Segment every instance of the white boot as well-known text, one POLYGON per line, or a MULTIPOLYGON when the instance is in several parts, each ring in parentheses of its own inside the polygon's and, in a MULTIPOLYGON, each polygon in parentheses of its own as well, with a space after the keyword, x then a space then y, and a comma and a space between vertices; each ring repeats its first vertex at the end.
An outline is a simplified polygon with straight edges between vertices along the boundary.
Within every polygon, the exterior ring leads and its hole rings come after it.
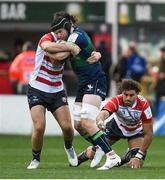
POLYGON ((28 169, 37 169, 39 165, 40 162, 38 160, 34 159, 34 161, 33 159, 27 168, 28 169))
POLYGON ((109 155, 111 154, 107 155, 106 161, 104 165, 101 167, 96 170, 106 170, 110 169, 120 163, 121 163, 121 159, 117 154, 109 155))
POLYGON ((102 152, 102 150, 99 146, 96 150, 95 155, 92 161, 91 162, 90 167, 92 168, 97 166, 100 162, 104 154, 105 154, 103 150, 102 152))
POLYGON ((71 149, 66 149, 64 145, 64 148, 66 152, 68 159, 70 165, 73 166, 77 166, 78 164, 78 159, 73 147, 69 148, 71 149))

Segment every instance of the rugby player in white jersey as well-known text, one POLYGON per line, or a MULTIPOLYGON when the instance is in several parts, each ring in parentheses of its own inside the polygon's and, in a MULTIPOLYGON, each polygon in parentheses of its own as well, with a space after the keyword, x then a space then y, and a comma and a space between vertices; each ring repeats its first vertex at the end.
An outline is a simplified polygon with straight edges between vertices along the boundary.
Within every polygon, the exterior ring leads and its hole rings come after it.
MULTIPOLYGON (((76 154, 72 145, 73 138, 74 136, 74 132, 71 121, 71 118, 68 106, 67 98, 62 81, 62 77, 64 69, 64 63, 58 63, 52 60, 47 54, 49 52, 57 52, 62 51, 56 45, 57 38, 53 32, 49 32, 42 37, 41 38, 38 44, 35 61, 35 66, 34 71, 30 80, 27 94, 29 106, 31 114, 33 124, 32 137, 32 160, 27 169, 35 169, 39 167, 40 161, 40 156, 43 144, 43 139, 46 123, 46 109, 52 113, 54 117, 57 121, 62 130, 64 138, 64 148, 68 157, 69 163, 73 166, 77 166, 77 158, 76 154)), ((68 51, 70 53, 77 53, 74 46, 74 51, 71 44, 66 43, 62 50, 68 51)))
MULTIPOLYGON (((106 138, 108 139, 111 145, 112 145, 116 142, 122 138, 127 139, 128 143, 128 150, 125 155, 121 159, 121 165, 127 163, 132 168, 141 168, 143 165, 147 151, 152 141, 153 135, 153 119, 151 109, 149 104, 147 100, 142 96, 138 95, 141 90, 140 84, 135 81, 131 80, 123 80, 121 84, 121 90, 122 94, 112 97, 102 109, 97 118, 97 124, 100 129, 104 129, 106 138)), ((77 157, 79 162, 78 165, 85 161, 89 159, 93 159, 91 162, 90 167, 96 167, 100 162, 104 154, 101 149, 102 148, 97 147, 95 152, 93 147, 89 147, 77 157)), ((107 170, 106 163, 99 169, 107 170)))

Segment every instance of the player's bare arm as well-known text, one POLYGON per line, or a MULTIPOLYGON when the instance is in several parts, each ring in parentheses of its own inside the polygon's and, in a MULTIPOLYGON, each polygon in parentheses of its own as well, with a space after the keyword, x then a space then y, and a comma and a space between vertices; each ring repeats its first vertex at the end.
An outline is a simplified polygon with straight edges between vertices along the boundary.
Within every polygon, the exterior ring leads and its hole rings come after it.
POLYGON ((77 56, 80 52, 81 50, 79 46, 71 42, 66 42, 69 47, 70 45, 71 51, 71 53, 73 57, 77 56))
POLYGON ((64 52, 60 52, 54 53, 47 52, 47 55, 53 60, 63 61, 65 59, 72 55, 72 56, 76 56, 80 51, 80 48, 76 45, 71 45, 69 42, 68 45, 69 43, 72 47, 72 50, 68 52, 69 51, 64 52))
POLYGON ((147 123, 143 124, 144 134, 144 140, 141 148, 139 149, 144 153, 146 153, 148 148, 149 148, 150 145, 152 141, 153 137, 153 122, 149 122, 151 123, 147 123))
POLYGON ((49 52, 45 53, 52 59, 50 60, 57 61, 62 61, 70 56, 71 53, 69 52, 65 52, 51 53, 47 53, 49 52))
POLYGON ((78 50, 78 48, 74 45, 70 43, 64 41, 63 43, 57 43, 49 41, 46 41, 41 44, 41 48, 46 52, 52 53, 63 52, 70 52, 74 54, 76 54, 78 50))
POLYGON ((153 135, 153 122, 149 122, 151 123, 145 123, 143 124, 144 134, 144 139, 141 147, 140 148, 140 149, 137 154, 136 154, 134 158, 131 158, 130 163, 129 161, 129 166, 132 168, 141 168, 143 166, 144 162, 144 158, 149 147, 152 141, 153 135))
POLYGON ((99 61, 99 60, 101 57, 101 53, 99 52, 93 51, 91 54, 91 55, 87 60, 88 63, 91 64, 95 63, 95 62, 99 61))
MULTIPOLYGON (((47 53, 47 54, 51 59, 56 60, 62 61, 63 60, 70 56, 71 54, 70 52, 59 52, 55 53, 47 53)), ((97 62, 101 57, 101 56, 100 52, 97 52, 93 51, 91 55, 87 60, 87 63, 88 61, 90 65, 91 64, 97 62)), ((79 50, 75 50, 76 52, 76 54, 75 53, 71 53, 74 54, 76 55, 78 52, 79 54, 79 50)))
POLYGON ((96 118, 96 123, 99 129, 104 129, 104 122, 110 115, 108 111, 106 110, 102 110, 98 115, 96 118))

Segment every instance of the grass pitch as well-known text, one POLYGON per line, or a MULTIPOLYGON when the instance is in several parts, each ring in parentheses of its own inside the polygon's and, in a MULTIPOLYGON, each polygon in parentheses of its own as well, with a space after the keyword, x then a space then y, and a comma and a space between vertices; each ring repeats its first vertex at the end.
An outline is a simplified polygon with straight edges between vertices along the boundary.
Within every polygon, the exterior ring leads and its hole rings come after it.
MULTIPOLYGON (((148 152, 144 167, 140 169, 132 169, 126 166, 121 167, 119 168, 115 167, 110 170, 106 171, 98 171, 95 169, 89 168, 90 161, 88 161, 78 167, 68 167, 67 157, 63 148, 63 138, 59 136, 51 137, 53 136, 48 136, 44 138, 44 145, 42 153, 41 162, 39 169, 33 170, 27 170, 26 168, 29 163, 31 159, 31 137, 27 136, 5 135, 0 135, 0 179, 145 179, 161 179, 165 178, 165 137, 155 137, 152 143, 148 152)), ((76 136, 74 142, 75 149, 78 154, 89 145, 89 144, 79 136, 76 136)), ((127 147, 125 140, 119 142, 112 148, 121 156, 125 151, 127 147)), ((101 165, 104 163, 105 159, 104 158, 101 165)))

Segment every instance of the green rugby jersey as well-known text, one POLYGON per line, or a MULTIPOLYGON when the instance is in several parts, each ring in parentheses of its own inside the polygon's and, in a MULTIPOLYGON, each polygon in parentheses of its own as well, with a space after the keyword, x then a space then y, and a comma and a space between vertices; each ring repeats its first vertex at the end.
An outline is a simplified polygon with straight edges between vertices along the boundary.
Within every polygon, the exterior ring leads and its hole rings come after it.
POLYGON ((104 76, 104 72, 103 72, 101 64, 99 61, 93 64, 90 64, 86 61, 88 57, 90 57, 92 52, 96 50, 95 49, 91 40, 87 33, 81 29, 77 27, 75 27, 73 32, 70 35, 67 41, 75 44, 78 45, 81 50, 79 54, 75 57, 71 59, 71 63, 72 67, 78 78, 80 84, 84 84, 89 82, 97 80, 99 77, 104 76))

